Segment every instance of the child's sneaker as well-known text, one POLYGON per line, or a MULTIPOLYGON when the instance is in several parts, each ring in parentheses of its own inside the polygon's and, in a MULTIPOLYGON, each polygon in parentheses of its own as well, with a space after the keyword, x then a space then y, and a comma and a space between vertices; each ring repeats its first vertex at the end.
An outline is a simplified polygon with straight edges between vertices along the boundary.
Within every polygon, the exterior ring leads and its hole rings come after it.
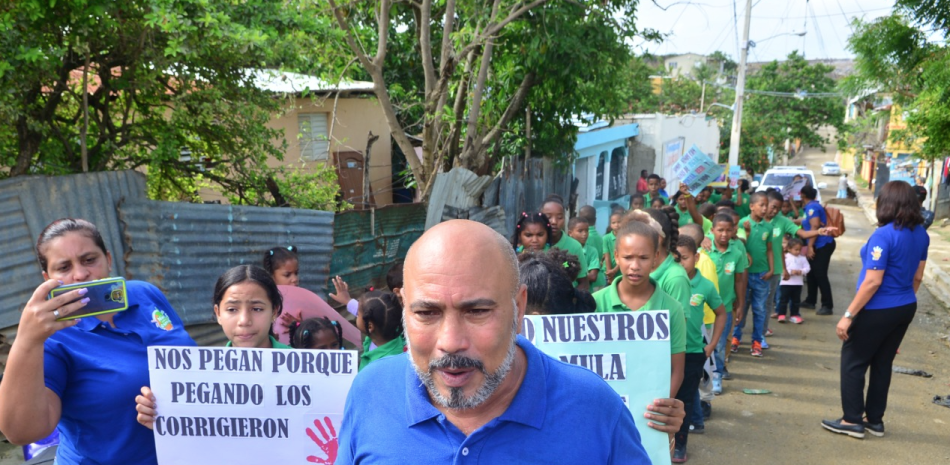
POLYGON ((770 317, 770 318, 775 319, 780 317, 777 313, 773 313, 770 317))
POLYGON ((772 329, 770 328, 768 328, 764 334, 766 337, 774 335, 774 333, 772 329))
POLYGON ((794 316, 790 317, 790 322, 794 324, 799 324, 803 323, 803 319, 799 316, 794 316))
POLYGON ((765 339, 763 339, 763 340, 761 343, 761 348, 764 350, 768 350, 770 347, 765 339))
POLYGON ((753 342, 753 344, 751 350, 751 355, 754 357, 761 357, 763 356, 763 352, 761 344, 758 342, 753 342))
MULTIPOLYGON (((779 315, 777 318, 778 322, 781 323, 785 323, 786 321, 786 316, 784 315, 779 315)), ((792 318, 794 318, 793 316, 792 318)))
POLYGON ((739 348, 740 342, 741 341, 737 338, 733 337, 731 345, 731 352, 733 353, 737 353, 739 348))

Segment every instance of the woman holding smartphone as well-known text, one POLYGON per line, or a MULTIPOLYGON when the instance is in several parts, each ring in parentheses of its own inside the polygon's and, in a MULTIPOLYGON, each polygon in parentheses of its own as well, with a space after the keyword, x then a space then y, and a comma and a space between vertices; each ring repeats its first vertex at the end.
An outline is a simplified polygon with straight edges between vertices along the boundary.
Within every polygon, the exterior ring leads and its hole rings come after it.
POLYGON ((36 251, 45 282, 36 289, 23 311, 0 388, 0 429, 12 443, 27 444, 48 436, 59 426, 60 442, 56 457, 56 464, 104 463, 155 464, 157 460, 152 432, 138 424, 132 413, 140 387, 148 384, 147 345, 195 345, 164 295, 153 285, 138 281, 126 282, 128 307, 125 311, 70 320, 59 320, 81 311, 89 301, 86 288, 77 289, 51 299, 46 298, 55 287, 106 278, 111 272, 112 259, 96 226, 82 219, 60 219, 47 226, 38 237, 36 251))

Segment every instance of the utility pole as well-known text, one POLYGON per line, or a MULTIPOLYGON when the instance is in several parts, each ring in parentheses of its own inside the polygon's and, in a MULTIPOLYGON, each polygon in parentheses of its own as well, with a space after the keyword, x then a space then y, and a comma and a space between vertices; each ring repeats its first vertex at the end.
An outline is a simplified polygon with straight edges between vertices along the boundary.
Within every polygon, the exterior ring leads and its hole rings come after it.
POLYGON ((747 0, 746 3, 744 25, 740 54, 740 59, 737 72, 736 95, 736 100, 734 106, 734 114, 732 124, 728 162, 732 166, 738 166, 739 160, 739 149, 741 134, 741 123, 744 95, 745 78, 747 57, 749 45, 749 34, 751 14, 752 0, 747 0))

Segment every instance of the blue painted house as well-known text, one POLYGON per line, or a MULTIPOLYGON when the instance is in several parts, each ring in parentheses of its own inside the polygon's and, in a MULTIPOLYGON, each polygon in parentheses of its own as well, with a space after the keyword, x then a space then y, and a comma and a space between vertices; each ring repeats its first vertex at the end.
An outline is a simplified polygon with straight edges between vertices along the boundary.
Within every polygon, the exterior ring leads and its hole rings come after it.
POLYGON ((592 205, 597 209, 597 230, 603 233, 609 224, 609 205, 615 202, 627 207, 630 198, 627 186, 628 140, 639 135, 639 125, 634 123, 611 127, 608 122, 596 122, 580 129, 574 148, 578 155, 573 167, 574 177, 578 180, 577 193, 577 206, 592 205))

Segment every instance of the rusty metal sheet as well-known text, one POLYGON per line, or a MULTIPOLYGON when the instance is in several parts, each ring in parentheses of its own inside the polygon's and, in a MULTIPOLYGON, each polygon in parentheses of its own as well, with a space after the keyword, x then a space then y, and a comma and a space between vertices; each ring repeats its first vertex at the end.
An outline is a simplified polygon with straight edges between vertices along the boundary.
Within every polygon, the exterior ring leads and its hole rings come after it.
POLYGON ((261 264, 265 252, 272 247, 293 245, 298 248, 300 267, 300 285, 324 297, 333 245, 333 214, 329 212, 296 209, 165 202, 137 200, 120 203, 118 207, 125 244, 126 278, 151 282, 163 291, 186 325, 213 322, 212 299, 213 287, 218 277, 229 268, 241 264, 261 264))
POLYGON ((372 210, 343 212, 336 215, 334 226, 334 247, 329 276, 342 276, 355 295, 360 289, 368 286, 385 287, 385 275, 395 262, 403 259, 412 243, 421 236, 425 229, 426 217, 426 206, 422 204, 399 204, 372 210))

